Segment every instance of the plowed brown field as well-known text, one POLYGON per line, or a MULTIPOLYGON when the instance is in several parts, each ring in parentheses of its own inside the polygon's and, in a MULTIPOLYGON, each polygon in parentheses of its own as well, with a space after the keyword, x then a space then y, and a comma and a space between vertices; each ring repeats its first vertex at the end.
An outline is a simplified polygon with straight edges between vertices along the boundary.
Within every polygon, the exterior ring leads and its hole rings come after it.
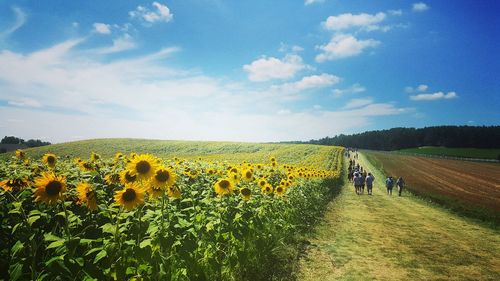
POLYGON ((365 152, 372 162, 387 174, 397 177, 401 176, 405 179, 408 189, 420 195, 428 196, 435 199, 439 197, 440 201, 447 201, 455 203, 466 209, 480 209, 493 215, 498 221, 500 210, 500 164, 496 163, 483 163, 421 157, 396 155, 378 152, 365 152))

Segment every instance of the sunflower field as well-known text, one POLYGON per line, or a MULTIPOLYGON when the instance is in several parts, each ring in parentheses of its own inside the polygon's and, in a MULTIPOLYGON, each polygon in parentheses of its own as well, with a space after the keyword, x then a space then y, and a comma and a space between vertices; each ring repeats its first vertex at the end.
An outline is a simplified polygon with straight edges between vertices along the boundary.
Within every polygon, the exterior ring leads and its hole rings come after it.
MULTIPOLYGON (((301 163, 283 163, 275 155, 265 155, 266 161, 243 160, 239 157, 228 154, 225 159, 201 155, 197 158, 160 157, 146 153, 117 153, 112 157, 103 157, 93 152, 85 159, 46 153, 41 157, 28 157, 26 152, 19 150, 14 157, 0 162, 0 279, 13 280, 276 280, 287 278, 283 270, 290 266, 290 245, 296 244, 297 235, 308 231, 319 218, 338 187, 342 162, 343 149, 339 147, 321 148, 321 153, 308 154, 301 163)), ((290 148, 300 150, 301 145, 290 148)))

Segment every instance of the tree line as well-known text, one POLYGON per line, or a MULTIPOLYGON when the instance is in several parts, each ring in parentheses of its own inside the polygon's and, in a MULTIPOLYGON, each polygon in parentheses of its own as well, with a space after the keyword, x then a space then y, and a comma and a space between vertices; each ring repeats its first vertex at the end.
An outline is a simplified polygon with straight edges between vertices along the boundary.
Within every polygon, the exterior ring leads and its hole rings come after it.
POLYGON ((26 141, 23 139, 13 136, 6 136, 1 140, 0 144, 18 144, 23 145, 27 147, 37 147, 42 146, 49 145, 52 143, 48 142, 45 142, 38 139, 28 139, 30 140, 26 141))
POLYGON ((311 140, 304 143, 327 145, 337 145, 347 147, 352 147, 377 150, 397 150, 407 148, 426 146, 440 146, 454 148, 500 148, 500 126, 433 126, 435 127, 415 128, 395 128, 384 130, 369 131, 357 134, 347 135, 342 134, 332 137, 327 137, 316 140, 311 140))

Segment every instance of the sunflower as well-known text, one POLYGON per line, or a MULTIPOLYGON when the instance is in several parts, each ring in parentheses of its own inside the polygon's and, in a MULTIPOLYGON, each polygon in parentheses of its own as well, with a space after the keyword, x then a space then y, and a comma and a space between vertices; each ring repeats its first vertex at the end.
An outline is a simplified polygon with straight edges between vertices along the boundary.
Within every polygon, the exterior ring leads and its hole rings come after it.
POLYGON ((97 208, 97 202, 96 198, 97 194, 96 192, 90 184, 85 182, 82 182, 78 184, 76 188, 80 204, 86 204, 89 209, 92 210, 96 210, 97 208))
POLYGON ((248 201, 250 199, 251 195, 251 190, 249 188, 245 187, 241 189, 240 188, 240 193, 243 198, 243 200, 248 201))
POLYGON ((247 169, 242 172, 242 178, 246 181, 252 181, 254 180, 253 171, 251 169, 247 169))
POLYGON ((37 202, 42 201, 48 204, 56 203, 58 199, 63 198, 63 194, 66 190, 66 178, 63 176, 57 176, 53 173, 48 173, 46 172, 39 177, 35 181, 36 190, 34 192, 35 201, 37 202))
POLYGON ((4 190, 5 191, 9 192, 14 190, 15 191, 21 190, 29 185, 29 183, 27 179, 18 178, 16 179, 9 179, 1 181, 0 182, 0 188, 4 190))
POLYGON ((284 194, 285 190, 285 188, 284 187, 280 185, 281 186, 276 187, 275 192, 278 196, 282 196, 284 194))
POLYGON ((56 155, 52 153, 48 153, 43 156, 43 162, 47 164, 50 167, 54 167, 56 163, 56 155))
POLYGON ((18 148, 15 152, 16 157, 19 159, 23 159, 25 156, 25 152, 23 150, 19 149, 18 148))
POLYGON ((273 188, 271 184, 266 184, 265 186, 261 188, 262 193, 267 194, 272 194, 273 192, 273 188))
POLYGON ((268 183, 266 179, 265 178, 261 178, 258 180, 258 184, 260 188, 261 188, 265 187, 268 183))
POLYGON ((120 173, 120 182, 125 185, 131 183, 136 182, 137 178, 137 176, 133 174, 129 171, 127 170, 125 170, 120 173))
POLYGON ((90 158, 92 162, 96 162, 97 161, 101 158, 100 155, 94 152, 91 152, 91 156, 90 158))
POLYGON ((117 152, 114 157, 114 161, 115 163, 120 161, 122 160, 124 156, 121 152, 117 152))
POLYGON ((215 183, 214 187, 215 191, 219 196, 223 196, 227 194, 230 194, 234 188, 234 184, 231 180, 227 179, 222 179, 215 183))
POLYGON ((105 181, 109 184, 116 184, 120 183, 120 174, 114 173, 113 173, 105 176, 105 181))
POLYGON ((156 170, 152 179, 151 180, 151 185, 157 187, 166 187, 171 186, 175 183, 176 177, 176 175, 171 169, 163 167, 161 167, 156 170))
POLYGON ((174 184, 174 185, 168 187, 167 190, 167 195, 172 198, 180 199, 181 197, 181 192, 178 186, 174 184))
POLYGON ((135 175, 140 179, 145 179, 147 180, 153 177, 157 166, 158 166, 158 160, 153 156, 149 154, 142 154, 131 159, 131 162, 127 164, 127 169, 131 174, 135 175))
POLYGON ((133 183, 125 185, 124 189, 120 190, 115 193, 114 199, 117 204, 122 206, 129 211, 133 209, 144 202, 144 197, 145 191, 136 183, 133 183))
POLYGON ((159 186, 149 185, 148 189, 147 190, 151 199, 155 199, 164 195, 165 193, 164 187, 163 186, 159 186))
POLYGON ((86 172, 95 170, 94 169, 94 167, 91 162, 88 162, 81 160, 82 161, 78 162, 78 167, 79 165, 80 170, 86 172))

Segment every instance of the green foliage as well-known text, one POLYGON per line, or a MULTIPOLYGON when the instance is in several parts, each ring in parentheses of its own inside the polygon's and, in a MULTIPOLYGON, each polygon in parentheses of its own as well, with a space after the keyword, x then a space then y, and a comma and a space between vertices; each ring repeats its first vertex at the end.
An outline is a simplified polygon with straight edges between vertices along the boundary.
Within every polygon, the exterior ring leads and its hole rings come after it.
MULTIPOLYGON (((25 161, 14 159, 0 163, 0 182, 13 179, 27 179, 31 186, 0 190, 0 242, 1 278, 15 280, 60 280, 61 276, 71 280, 290 280, 290 274, 287 259, 293 256, 293 247, 299 234, 308 231, 319 218, 335 192, 341 166, 342 149, 332 147, 214 143, 188 143, 184 142, 158 143, 138 140, 118 142, 113 147, 120 147, 122 152, 126 152, 139 142, 151 147, 139 148, 140 153, 152 150, 171 156, 175 151, 193 158, 204 157, 203 161, 176 160, 164 158, 162 162, 173 167, 177 175, 176 185, 182 192, 182 197, 178 199, 164 195, 155 200, 149 197, 144 203, 128 212, 113 201, 114 194, 123 188, 121 184, 107 183, 105 176, 123 169, 126 162, 117 162, 103 157, 93 163, 94 170, 84 172, 69 158, 58 159, 52 172, 66 177, 68 188, 64 199, 49 205, 33 201, 33 181, 49 169, 39 161, 25 161), (313 164, 318 169, 328 169, 334 177, 318 178, 298 177, 283 196, 261 193, 256 182, 241 182, 236 190, 246 187, 252 190, 252 197, 247 202, 236 192, 228 196, 218 197, 212 187, 229 165, 244 165, 241 160, 266 162, 271 154, 301 165, 313 164), (98 206, 94 212, 79 202, 75 186, 82 181, 90 182, 95 189, 98 206), (187 169, 199 171, 197 177, 189 177, 183 172, 187 169), (211 175, 205 171, 214 166, 220 173, 211 175), (227 162, 213 161, 224 158, 227 162)), ((274 186, 287 177, 287 169, 281 168, 265 170, 274 186)), ((82 144, 69 147, 73 155, 84 157, 89 148, 82 144)), ((91 150, 107 155, 106 144, 96 141, 102 145, 91 150)), ((58 147, 60 153, 68 148, 58 147)), ((37 155, 29 150, 28 155, 37 155)))

